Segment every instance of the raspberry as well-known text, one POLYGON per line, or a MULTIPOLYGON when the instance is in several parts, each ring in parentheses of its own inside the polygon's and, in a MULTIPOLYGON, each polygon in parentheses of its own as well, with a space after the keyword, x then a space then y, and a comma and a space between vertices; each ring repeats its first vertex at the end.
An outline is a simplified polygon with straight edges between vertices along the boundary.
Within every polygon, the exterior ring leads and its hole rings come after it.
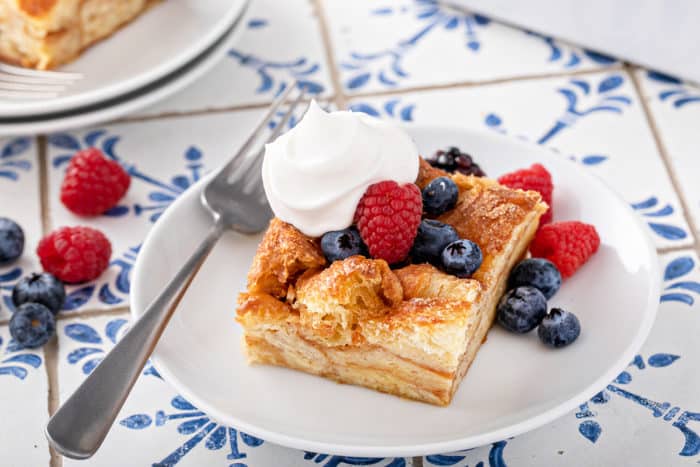
POLYGON ((411 183, 400 185, 393 181, 384 181, 369 186, 359 203, 355 213, 355 218, 361 237, 367 246, 372 257, 386 260, 390 265, 403 260, 407 257, 417 233, 418 227, 421 221, 422 207, 422 199, 420 190, 416 185, 411 183))
POLYGON ((64 227, 49 234, 40 241, 37 248, 37 252, 44 270, 52 274, 62 281, 68 283, 80 283, 97 278, 108 266, 111 254, 111 244, 102 232, 88 227, 64 227))
POLYGON ((61 188, 60 198, 62 203, 73 213, 83 216, 97 216, 115 206, 128 190, 130 183, 130 178, 126 171, 115 161, 106 158, 99 149, 90 148, 79 152, 73 156, 67 168, 61 188))
POLYGON ((567 221, 541 226, 530 246, 531 256, 544 258, 555 264, 564 278, 569 278, 599 249, 600 239, 594 226, 576 221, 567 221))
POLYGON ((550 173, 541 164, 534 164, 529 168, 519 170, 502 176, 498 178, 499 183, 513 189, 532 190, 539 192, 544 200, 549 206, 549 208, 540 219, 540 225, 549 224, 552 220, 552 199, 553 185, 550 173))

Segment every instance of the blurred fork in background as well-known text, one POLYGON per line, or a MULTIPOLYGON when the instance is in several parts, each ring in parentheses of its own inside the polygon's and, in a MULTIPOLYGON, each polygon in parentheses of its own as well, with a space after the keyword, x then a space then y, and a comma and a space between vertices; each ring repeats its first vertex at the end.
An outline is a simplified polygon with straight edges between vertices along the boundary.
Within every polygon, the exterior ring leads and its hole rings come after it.
POLYGON ((79 73, 47 71, 27 69, 0 63, 0 99, 48 99, 56 97, 66 90, 72 85, 83 78, 83 75, 79 73))

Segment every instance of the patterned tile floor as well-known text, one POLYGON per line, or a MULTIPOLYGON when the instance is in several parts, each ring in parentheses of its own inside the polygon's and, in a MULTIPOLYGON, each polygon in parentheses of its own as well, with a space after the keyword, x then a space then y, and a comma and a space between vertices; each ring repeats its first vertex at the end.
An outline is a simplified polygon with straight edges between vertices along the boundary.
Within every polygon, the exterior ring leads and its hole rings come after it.
POLYGON ((25 230, 30 252, 44 231, 63 225, 91 224, 105 231, 115 245, 111 268, 96 282, 73 287, 58 326, 58 339, 41 351, 14 349, 7 327, 11 306, 7 299, 14 281, 39 267, 33 254, 26 254, 19 263, 0 268, 0 447, 0 466, 122 465, 325 466, 371 465, 384 467, 437 466, 691 465, 700 462, 700 384, 697 336, 700 332, 700 266, 698 262, 700 216, 699 159, 700 87, 649 71, 635 68, 601 55, 426 0, 288 0, 254 0, 240 41, 210 74, 178 95, 132 117, 95 128, 33 138, 0 139, 0 214, 18 220, 25 230), (99 454, 89 461, 75 462, 51 453, 41 431, 49 413, 80 383, 128 326, 129 276, 143 238, 161 213, 185 189, 229 155, 282 86, 294 78, 302 79, 319 95, 339 106, 405 122, 431 123, 482 129, 541 144, 602 177, 637 211, 657 244, 664 273, 664 288, 656 325, 638 357, 607 388, 570 414, 538 430, 482 448, 412 459, 361 459, 290 450, 216 424, 181 397, 148 366, 99 454), (127 197, 108 215, 86 221, 72 216, 57 201, 56 194, 67 159, 76 149, 96 145, 129 167, 134 179, 127 197))

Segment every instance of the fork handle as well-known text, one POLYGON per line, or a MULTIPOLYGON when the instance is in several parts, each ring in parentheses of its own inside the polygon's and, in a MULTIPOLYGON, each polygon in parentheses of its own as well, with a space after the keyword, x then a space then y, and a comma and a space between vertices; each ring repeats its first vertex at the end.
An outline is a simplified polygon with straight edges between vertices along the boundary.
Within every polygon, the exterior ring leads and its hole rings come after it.
POLYGON ((90 458, 102 443, 163 332, 171 316, 202 263, 224 231, 223 223, 217 219, 205 238, 178 272, 135 322, 103 360, 56 412, 46 426, 46 435, 53 447, 62 455, 76 459, 90 458))

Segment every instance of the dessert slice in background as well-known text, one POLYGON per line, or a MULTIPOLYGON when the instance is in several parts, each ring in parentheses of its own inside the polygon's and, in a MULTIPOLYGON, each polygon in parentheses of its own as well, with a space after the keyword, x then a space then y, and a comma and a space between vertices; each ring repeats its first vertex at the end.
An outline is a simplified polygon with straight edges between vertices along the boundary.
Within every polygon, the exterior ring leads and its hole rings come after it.
POLYGON ((56 67, 77 58, 84 49, 96 42, 112 34, 123 25, 143 12, 155 0, 0 0, 0 60, 21 66, 39 69, 47 69, 56 67))

